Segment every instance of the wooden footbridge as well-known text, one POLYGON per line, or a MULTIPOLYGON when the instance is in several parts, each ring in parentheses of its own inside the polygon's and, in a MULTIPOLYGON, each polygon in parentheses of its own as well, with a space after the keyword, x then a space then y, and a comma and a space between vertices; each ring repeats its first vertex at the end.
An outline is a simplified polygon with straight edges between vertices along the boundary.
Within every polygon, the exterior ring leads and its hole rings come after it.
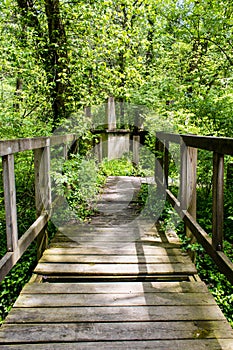
MULTIPOLYGON (((37 238, 39 245, 40 258, 29 283, 25 286, 0 330, 1 349, 137 349, 233 350, 233 331, 205 285, 197 275, 196 269, 189 256, 180 249, 180 241, 174 232, 162 232, 156 223, 152 224, 139 215, 137 204, 137 195, 143 182, 147 182, 147 178, 127 177, 109 177, 103 192, 98 199, 97 206, 99 214, 93 217, 89 224, 70 223, 59 228, 50 245, 46 247, 46 225, 50 217, 52 205, 49 171, 50 148, 57 144, 65 144, 75 139, 73 135, 44 138, 17 140, 0 143, 0 153, 3 158, 3 168, 7 231, 8 252, 2 259, 0 265, 1 280, 8 273, 32 241, 37 238), (34 151, 35 164, 36 204, 38 218, 22 237, 18 239, 14 174, 14 153, 30 149, 34 151)), ((158 133, 156 147, 156 174, 157 190, 165 194, 185 222, 188 234, 193 233, 229 280, 233 283, 233 264, 222 252, 223 198, 223 154, 233 154, 233 140, 158 133), (197 148, 204 148, 214 152, 213 171, 213 239, 196 222, 195 211, 196 197, 195 193, 197 148), (171 142, 179 144, 181 153, 180 197, 176 198, 168 189, 169 159, 169 146, 171 142)))

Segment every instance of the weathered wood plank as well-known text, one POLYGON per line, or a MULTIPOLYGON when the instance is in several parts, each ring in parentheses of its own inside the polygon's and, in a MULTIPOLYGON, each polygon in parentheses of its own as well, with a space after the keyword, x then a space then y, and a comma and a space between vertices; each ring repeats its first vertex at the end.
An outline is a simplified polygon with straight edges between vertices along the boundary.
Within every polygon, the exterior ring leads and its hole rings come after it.
POLYGON ((69 135, 58 135, 50 137, 43 137, 27 138, 8 140, 0 141, 0 156, 3 156, 16 153, 19 152, 36 149, 46 147, 52 145, 53 145, 74 141, 76 138, 76 136, 72 134, 67 134, 69 135))
POLYGON ((139 349, 158 350, 190 350, 188 349, 197 350, 232 350, 232 339, 194 339, 180 340, 174 339, 172 340, 164 340, 132 341, 120 341, 92 342, 73 342, 69 343, 63 342, 59 344, 59 343, 24 344, 10 345, 1 345, 1 350, 35 350, 79 350, 97 350, 101 349, 106 350, 112 349, 117 350, 141 350, 139 349))
POLYGON ((6 323, 16 324, 37 323, 60 323, 93 322, 132 322, 136 320, 141 322, 146 321, 174 321, 174 315, 176 315, 176 321, 213 320, 224 320, 224 317, 219 308, 214 305, 196 306, 167 306, 122 306, 106 307, 102 306, 94 307, 49 307, 49 313, 47 308, 14 308, 6 320, 6 323))
POLYGON ((166 141, 172 142, 173 143, 177 143, 179 144, 181 140, 181 135, 177 134, 169 133, 160 132, 156 132, 156 138, 163 142, 166 141))
POLYGON ((181 293, 177 294, 173 293, 146 293, 145 295, 142 293, 123 293, 119 294, 115 293, 115 294, 104 294, 104 298, 102 294, 60 294, 52 295, 51 293, 49 299, 46 294, 22 294, 15 303, 14 307, 54 307, 58 306, 62 307, 75 306, 125 306, 129 305, 134 306, 144 306, 149 305, 153 306, 182 305, 215 305, 214 297, 207 293, 181 293))
POLYGON ((148 256, 126 255, 119 255, 121 256, 113 255, 115 256, 107 255, 66 255, 52 255, 46 254, 40 259, 40 263, 90 263, 94 264, 101 263, 109 263, 113 264, 117 263, 126 264, 137 264, 143 262, 151 264, 172 263, 180 263, 184 264, 186 263, 190 264, 190 260, 189 256, 185 255, 175 256, 176 255, 166 256, 151 256, 153 255, 148 256))
POLYGON ((0 141, 0 155, 3 156, 20 152, 44 147, 49 146, 49 138, 47 137, 40 137, 36 138, 32 138, 16 139, 10 140, 0 141))
POLYGON ((137 256, 145 255, 148 256, 152 255, 157 256, 164 256, 179 255, 180 251, 177 247, 173 248, 164 248, 163 246, 159 246, 155 245, 155 246, 136 244, 130 245, 121 245, 120 249, 119 251, 118 247, 110 246, 109 245, 106 247, 102 245, 98 245, 94 247, 92 245, 82 246, 76 246, 72 248, 62 247, 53 247, 50 244, 50 248, 44 252, 44 255, 55 255, 59 254, 64 255, 75 255, 79 254, 86 255, 115 255, 119 256, 120 255, 133 255, 137 254, 137 256))
POLYGON ((18 233, 17 220, 16 197, 15 177, 14 168, 14 155, 8 155, 3 157, 2 161, 3 173, 4 195, 5 210, 6 222, 7 246, 8 252, 12 252, 16 250, 18 243, 18 233))
POLYGON ((111 241, 111 244, 115 242, 117 243, 121 243, 136 242, 134 241, 141 242, 158 242, 162 243, 161 237, 157 237, 152 235, 147 235, 141 236, 141 237, 135 234, 130 234, 126 236, 124 232, 120 235, 112 234, 101 235, 97 234, 90 235, 66 235, 68 236, 62 235, 56 235, 51 242, 54 243, 66 243, 72 241, 79 243, 81 242, 94 243, 102 242, 106 242, 106 238, 110 243, 111 241))
POLYGON ((208 136, 188 135, 180 135, 187 146, 206 150, 220 153, 221 154, 233 155, 233 138, 219 137, 208 136))
MULTIPOLYGON (((45 209, 50 214, 51 202, 52 202, 51 195, 51 190, 50 167, 50 147, 47 147, 34 150, 34 163, 35 185, 35 195, 36 213, 38 218, 45 209)), ((40 233, 37 238, 37 260, 42 256, 43 251, 47 248, 48 244, 48 234, 45 226, 40 233)))
POLYGON ((233 339, 232 329, 226 321, 196 321, 192 322, 188 321, 184 322, 180 321, 174 322, 161 321, 157 322, 136 322, 114 323, 91 323, 87 322, 83 323, 41 324, 31 324, 24 325, 18 324, 17 327, 11 324, 3 325, 0 334, 0 342, 4 343, 31 342, 53 342, 66 341, 70 342, 85 341, 92 341, 137 340, 146 340, 194 339, 203 338, 207 339, 220 338, 233 339))
POLYGON ((219 251, 223 251, 223 238, 224 216, 224 159, 224 155, 215 152, 213 155, 213 178, 212 201, 213 205, 212 214, 212 243, 214 250, 219 251))
POLYGON ((64 233, 58 232, 52 242, 66 242, 72 240, 79 242, 90 242, 92 241, 97 242, 101 241, 118 242, 133 242, 131 241, 140 242, 148 242, 146 241, 165 243, 171 243, 169 244, 175 243, 180 244, 180 240, 174 231, 171 230, 164 233, 159 233, 152 229, 144 230, 140 231, 135 229, 134 231, 129 228, 126 237, 124 230, 113 230, 115 229, 103 231, 97 230, 99 231, 89 230, 83 231, 75 230, 71 231, 71 230, 64 231, 64 233))
POLYGON ((144 245, 145 246, 168 248, 178 248, 182 245, 178 244, 174 244, 161 242, 152 242, 148 241, 142 242, 113 242, 105 241, 103 246, 103 242, 88 242, 88 246, 86 242, 81 242, 73 241, 69 242, 63 242, 51 243, 50 246, 52 248, 76 248, 77 246, 81 246, 92 248, 100 248, 105 250, 106 251, 113 248, 118 249, 120 255, 122 250, 135 248, 136 243, 137 244, 139 248, 140 247, 144 249, 144 245))
POLYGON ((54 274, 70 275, 75 274, 96 275, 127 275, 152 274, 191 274, 196 274, 197 272, 195 266, 192 264, 186 264, 184 265, 180 263, 156 264, 116 264, 76 264, 68 263, 70 264, 48 263, 38 263, 34 271, 35 273, 49 275, 54 274))
POLYGON ((77 293, 86 294, 102 293, 100 294, 140 293, 168 293, 166 292, 173 293, 209 293, 209 292, 204 282, 189 282, 183 281, 181 282, 121 282, 117 282, 81 283, 29 283, 25 286, 21 292, 21 294, 56 294, 56 293, 60 294, 64 293, 69 294, 77 293))

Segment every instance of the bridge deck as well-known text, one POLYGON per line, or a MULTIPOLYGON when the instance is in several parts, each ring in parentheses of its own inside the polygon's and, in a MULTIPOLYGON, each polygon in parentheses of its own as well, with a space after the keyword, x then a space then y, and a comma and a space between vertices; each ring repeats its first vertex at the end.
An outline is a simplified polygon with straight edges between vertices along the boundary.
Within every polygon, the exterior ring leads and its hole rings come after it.
POLYGON ((183 349, 202 350, 233 349, 233 332, 213 298, 209 293, 204 283, 197 277, 195 268, 187 255, 181 251, 179 239, 173 232, 166 234, 162 233, 139 213, 134 199, 141 185, 141 178, 109 177, 105 190, 98 203, 100 214, 93 218, 90 224, 72 224, 60 228, 49 247, 44 253, 35 270, 36 278, 25 286, 0 331, 0 341, 3 349, 130 349, 183 349))

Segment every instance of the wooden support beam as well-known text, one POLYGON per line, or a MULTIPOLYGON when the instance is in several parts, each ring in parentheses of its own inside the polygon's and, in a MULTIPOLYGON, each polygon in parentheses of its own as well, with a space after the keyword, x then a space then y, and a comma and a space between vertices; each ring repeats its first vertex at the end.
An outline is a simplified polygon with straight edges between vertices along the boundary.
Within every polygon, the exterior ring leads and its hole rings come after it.
POLYGON ((68 134, 64 135, 55 135, 51 137, 46 137, 28 138, 16 139, 10 140, 0 141, 0 156, 4 156, 20 152, 46 147, 50 144, 51 144, 51 146, 64 143, 73 141, 77 139, 76 135, 72 134, 68 134))
POLYGON ((139 163, 139 157, 140 141, 140 136, 138 135, 134 135, 133 138, 133 163, 134 165, 138 165, 139 163))
POLYGON ((155 180, 157 184, 157 186, 161 186, 162 183, 164 186, 164 175, 163 171, 164 161, 164 145, 162 141, 160 139, 156 138, 155 149, 155 180))
MULTIPOLYGON (((182 210, 187 210, 190 215, 196 220, 196 179, 197 157, 197 149, 191 147, 187 147, 183 141, 181 143, 181 162, 180 185, 180 201, 182 210)), ((190 245, 196 242, 195 236, 192 233, 188 227, 185 227, 186 235, 190 240, 190 245)), ((195 253, 190 250, 190 255, 193 261, 195 261, 196 257, 195 253)))
POLYGON ((3 172, 4 194, 5 207, 6 221, 7 247, 8 252, 13 252, 17 248, 18 240, 17 218, 16 199, 15 177, 14 166, 14 154, 3 156, 2 160, 3 168, 3 172))
MULTIPOLYGON (((43 212, 43 211, 47 211, 48 215, 50 212, 52 199, 51 198, 51 190, 50 167, 50 147, 45 147, 35 150, 34 151, 34 157, 35 179, 35 199, 37 216, 39 217, 43 212)), ((37 237, 37 258, 39 259, 42 255, 43 251, 47 248, 48 244, 48 238, 47 227, 44 227, 37 237)))
POLYGON ((214 152, 213 157, 213 201, 212 224, 212 242, 213 248, 217 251, 222 251, 223 247, 223 232, 224 210, 224 155, 214 152))
POLYGON ((195 219, 196 217, 196 179, 197 157, 197 149, 189 147, 187 147, 182 141, 181 146, 181 162, 180 185, 180 196, 181 208, 188 211, 195 219))
POLYGON ((107 101, 106 110, 106 123, 108 130, 115 130, 116 128, 116 118, 115 105, 115 101, 114 97, 109 97, 107 101))
POLYGON ((168 184, 169 168, 169 141, 166 140, 165 142, 164 153, 164 184, 166 188, 168 188, 168 184))

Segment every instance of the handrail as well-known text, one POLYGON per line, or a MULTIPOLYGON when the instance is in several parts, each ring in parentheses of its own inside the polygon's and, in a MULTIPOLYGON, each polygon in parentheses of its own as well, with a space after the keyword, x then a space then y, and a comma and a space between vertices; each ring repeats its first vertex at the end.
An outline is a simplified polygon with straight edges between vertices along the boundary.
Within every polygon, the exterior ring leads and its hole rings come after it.
POLYGON ((168 199, 184 222, 186 226, 186 233, 190 238, 190 232, 204 248, 207 253, 215 262, 219 269, 233 285, 233 264, 229 258, 223 253, 223 227, 224 215, 223 217, 224 203, 223 195, 224 187, 224 155, 233 155, 233 138, 225 138, 205 136, 174 134, 162 132, 156 132, 156 146, 155 153, 156 157, 155 180, 159 189, 166 192, 168 199), (212 202, 212 239, 198 223, 196 217, 196 182, 197 160, 197 149, 207 150, 213 152, 213 171, 212 202), (180 145, 180 162, 181 160, 179 179, 180 177, 180 185, 179 198, 175 197, 168 187, 169 161, 169 151, 170 143, 175 143, 180 145))
POLYGON ((66 151, 66 144, 75 140, 78 138, 73 134, 57 135, 49 137, 26 138, 0 141, 0 155, 2 158, 3 176, 4 196, 6 220, 7 252, 0 261, 0 282, 4 278, 20 258, 32 242, 37 238, 38 248, 37 252, 38 258, 41 256, 43 249, 45 249, 47 240, 46 236, 47 234, 45 229, 49 219, 52 201, 51 196, 50 165, 50 158, 51 146, 63 144, 66 151), (15 182, 14 159, 14 154, 20 152, 33 150, 34 154, 35 189, 35 204, 37 216, 36 220, 20 238, 18 238, 17 211, 16 208, 16 189, 15 182))
MULTIPOLYGON (((233 139, 229 138, 221 138, 206 136, 171 134, 172 133, 156 132, 156 152, 157 164, 155 178, 159 188, 163 188, 166 192, 169 200, 185 223, 188 235, 191 232, 202 245, 215 262, 221 271, 229 280, 233 285, 233 264, 222 251, 223 245, 223 189, 224 167, 224 154, 233 155, 233 139), (196 219, 196 180, 197 158, 197 149, 203 149, 213 152, 213 221, 212 238, 201 228, 196 219), (169 160, 169 149, 170 143, 175 143, 180 145, 180 157, 181 161, 180 180, 180 191, 179 198, 175 197, 168 188, 169 160)), ((39 241, 39 247, 38 255, 39 257, 46 244, 46 236, 45 229, 49 219, 51 206, 50 157, 51 146, 63 144, 77 140, 76 135, 71 134, 67 135, 57 135, 50 137, 41 137, 0 141, 0 156, 2 157, 3 173, 4 195, 6 218, 7 248, 8 251, 0 261, 0 282, 12 268, 35 238, 39 241), (33 150, 34 154, 35 184, 35 204, 37 216, 36 220, 25 233, 18 239, 15 178, 14 169, 14 153, 33 150), (41 183, 41 171, 44 175, 41 183)))

